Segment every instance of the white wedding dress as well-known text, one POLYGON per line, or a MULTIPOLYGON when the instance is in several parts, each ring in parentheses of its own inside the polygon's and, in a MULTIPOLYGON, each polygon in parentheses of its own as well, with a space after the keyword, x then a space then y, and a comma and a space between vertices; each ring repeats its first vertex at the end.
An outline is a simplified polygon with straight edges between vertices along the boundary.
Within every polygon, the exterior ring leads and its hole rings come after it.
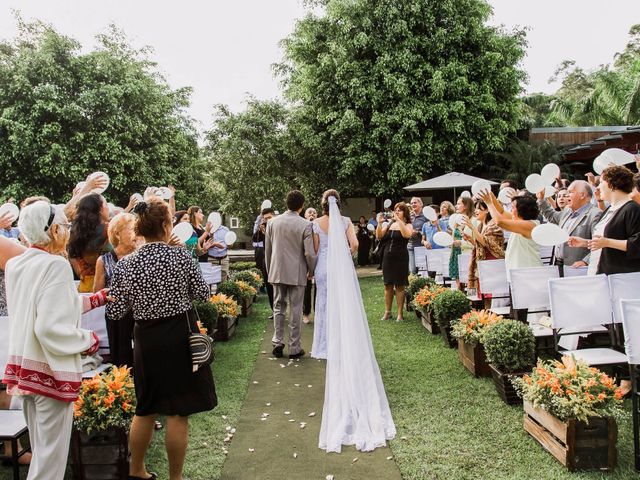
POLYGON ((354 445, 359 451, 368 451, 386 445, 386 441, 395 437, 396 431, 373 348, 367 319, 356 274, 348 244, 341 215, 334 198, 329 197, 330 215, 327 249, 326 345, 327 355, 325 393, 319 441, 319 447, 329 452, 341 452, 342 445, 354 445))

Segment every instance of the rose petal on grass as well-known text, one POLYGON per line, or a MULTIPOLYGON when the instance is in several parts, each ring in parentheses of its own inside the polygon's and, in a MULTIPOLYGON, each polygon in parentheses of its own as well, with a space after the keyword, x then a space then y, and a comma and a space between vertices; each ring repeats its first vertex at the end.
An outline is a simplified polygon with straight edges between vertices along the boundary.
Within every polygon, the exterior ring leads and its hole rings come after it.
POLYGON ((307 416, 311 417, 315 417, 316 413, 317 412, 312 412, 307 416))

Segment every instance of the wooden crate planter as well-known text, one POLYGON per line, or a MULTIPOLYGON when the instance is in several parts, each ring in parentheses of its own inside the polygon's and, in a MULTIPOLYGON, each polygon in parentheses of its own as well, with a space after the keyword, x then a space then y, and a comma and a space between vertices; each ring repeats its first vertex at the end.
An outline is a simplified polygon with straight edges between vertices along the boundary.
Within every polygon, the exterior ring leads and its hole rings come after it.
POLYGON ((433 316, 430 310, 420 309, 420 312, 422 324, 431 334, 436 335, 440 334, 440 328, 433 316))
POLYGON ((487 362, 483 346, 479 343, 474 346, 459 339, 458 340, 458 353, 460 361, 463 363, 464 367, 476 377, 491 377, 491 371, 487 362))
POLYGON ((589 424, 573 419, 563 422, 556 417, 541 409, 535 407, 529 402, 524 400, 524 428, 530 434, 551 454, 571 471, 586 470, 613 471, 617 462, 617 451, 616 447, 617 435, 617 426, 615 420, 602 418, 592 418, 589 424))
POLYGON ((235 332, 237 321, 236 317, 223 316, 219 316, 218 318, 216 330, 214 334, 214 340, 219 341, 228 341, 232 337, 235 332))
POLYGON ((452 348, 456 348, 458 347, 458 343, 457 339, 453 337, 451 333, 452 329, 451 326, 443 327, 439 326, 440 332, 442 336, 444 342, 447 347, 452 348))
POLYGON ((507 404, 512 405, 517 405, 522 404, 522 399, 518 395, 511 381, 511 378, 516 377, 522 377, 526 372, 504 373, 492 364, 488 364, 491 371, 491 375, 499 397, 507 404))
POLYGON ((253 301, 250 297, 249 299, 243 299, 241 309, 240 317, 245 318, 250 314, 252 307, 253 301))
POLYGON ((104 431, 88 434, 74 429, 72 433, 71 444, 72 467, 74 480, 127 480, 129 470, 128 453, 128 435, 125 429, 112 428, 104 431))

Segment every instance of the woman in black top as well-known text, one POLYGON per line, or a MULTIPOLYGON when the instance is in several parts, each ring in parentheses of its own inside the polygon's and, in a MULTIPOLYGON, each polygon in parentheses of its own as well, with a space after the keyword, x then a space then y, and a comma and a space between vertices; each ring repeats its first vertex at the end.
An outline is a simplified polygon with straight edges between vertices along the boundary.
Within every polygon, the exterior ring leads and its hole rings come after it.
POLYGON ((385 313, 382 319, 389 320, 395 291, 397 307, 397 321, 402 321, 403 306, 405 295, 405 287, 408 283, 409 259, 407 248, 407 244, 413 233, 409 209, 404 202, 400 202, 395 205, 392 219, 386 223, 382 213, 377 216, 378 225, 376 231, 377 238, 386 241, 382 267, 385 290, 385 313))
POLYGON ((195 320, 191 315, 193 300, 208 300, 209 289, 189 252, 185 248, 168 246, 167 242, 171 235, 172 221, 168 206, 158 198, 136 204, 134 211, 138 216, 135 226, 136 234, 144 236, 146 243, 138 251, 122 259, 117 263, 112 280, 110 294, 115 301, 107 305, 107 315, 116 320, 122 318, 131 309, 135 320, 134 335, 134 365, 137 406, 130 433, 131 458, 128 478, 141 479, 156 478, 145 470, 144 459, 152 434, 156 415, 162 414, 167 416, 166 444, 171 478, 181 478, 188 439, 188 415, 212 409, 218 404, 210 366, 203 366, 193 373, 188 338, 190 331, 198 332, 195 320))
POLYGON ((371 241, 370 234, 367 228, 367 222, 365 216, 360 216, 358 225, 356 227, 356 236, 359 243, 358 250, 357 264, 361 266, 369 265, 369 256, 371 245, 371 241))

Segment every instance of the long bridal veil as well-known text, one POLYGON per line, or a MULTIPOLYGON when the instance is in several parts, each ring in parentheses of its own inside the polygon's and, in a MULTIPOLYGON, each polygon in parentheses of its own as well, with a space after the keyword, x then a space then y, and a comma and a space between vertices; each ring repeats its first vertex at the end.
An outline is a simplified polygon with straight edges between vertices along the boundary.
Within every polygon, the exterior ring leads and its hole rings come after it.
POLYGON ((340 452, 342 445, 354 445, 359 451, 370 451, 386 444, 386 440, 394 438, 396 432, 373 348, 367 319, 355 270, 345 234, 345 226, 334 197, 329 197, 330 215, 328 239, 327 292, 327 355, 325 395, 319 442, 319 447, 329 452, 340 452))

